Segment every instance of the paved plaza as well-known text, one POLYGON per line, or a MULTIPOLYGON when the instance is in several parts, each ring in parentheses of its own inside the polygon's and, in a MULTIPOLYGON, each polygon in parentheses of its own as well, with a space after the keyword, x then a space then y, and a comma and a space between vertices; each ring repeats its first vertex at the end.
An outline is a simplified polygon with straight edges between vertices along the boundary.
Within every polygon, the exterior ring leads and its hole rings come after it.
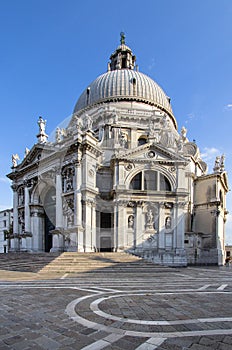
POLYGON ((37 274, 21 272, 0 271, 1 308, 0 319, 0 350, 9 349, 19 350, 23 349, 52 350, 58 349, 69 350, 73 349, 96 350, 100 349, 111 350, 115 349, 138 350, 169 349, 173 350, 186 349, 198 350, 215 349, 227 350, 232 349, 232 267, 209 267, 179 268, 157 267, 151 271, 148 266, 142 270, 125 273, 118 271, 114 273, 113 269, 109 272, 99 271, 75 274, 66 273, 61 276, 48 276, 41 280, 37 274))

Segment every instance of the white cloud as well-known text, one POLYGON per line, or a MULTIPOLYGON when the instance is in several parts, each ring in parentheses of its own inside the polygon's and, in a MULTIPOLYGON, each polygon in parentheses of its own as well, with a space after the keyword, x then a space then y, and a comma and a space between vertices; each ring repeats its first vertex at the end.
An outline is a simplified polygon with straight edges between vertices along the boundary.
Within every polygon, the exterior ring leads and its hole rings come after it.
POLYGON ((195 113, 190 113, 186 115, 188 116, 187 117, 185 121, 185 124, 187 124, 193 120, 194 119, 196 119, 196 117, 195 113))
POLYGON ((148 70, 150 70, 150 71, 154 68, 156 63, 155 64, 155 60, 156 59, 152 58, 150 64, 148 66, 148 70))
POLYGON ((0 177, 0 182, 9 184, 12 182, 6 177, 0 177))
POLYGON ((232 104, 227 104, 224 108, 225 110, 230 111, 232 110, 232 104))
POLYGON ((216 156, 220 155, 221 153, 217 148, 213 147, 210 148, 206 147, 204 149, 203 147, 203 152, 201 153, 201 157, 204 161, 209 162, 211 162, 215 160, 216 156))
POLYGON ((222 155, 222 152, 218 149, 214 147, 208 148, 210 147, 206 147, 201 150, 201 157, 203 161, 207 163, 209 171, 210 173, 213 169, 215 164, 216 157, 222 155))
POLYGON ((5 209, 10 209, 13 207, 10 205, 3 205, 5 204, 1 205, 0 203, 0 211, 7 210, 5 209))

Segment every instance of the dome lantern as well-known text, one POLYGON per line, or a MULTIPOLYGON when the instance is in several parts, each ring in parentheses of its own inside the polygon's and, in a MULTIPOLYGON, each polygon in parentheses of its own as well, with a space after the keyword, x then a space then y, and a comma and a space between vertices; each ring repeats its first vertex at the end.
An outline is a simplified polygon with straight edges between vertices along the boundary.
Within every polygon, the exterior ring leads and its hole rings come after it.
POLYGON ((134 69, 136 58, 135 54, 134 56, 132 52, 132 51, 129 47, 125 45, 125 35, 122 31, 120 34, 121 38, 120 41, 120 45, 116 50, 110 57, 111 62, 110 63, 110 71, 121 69, 134 69))

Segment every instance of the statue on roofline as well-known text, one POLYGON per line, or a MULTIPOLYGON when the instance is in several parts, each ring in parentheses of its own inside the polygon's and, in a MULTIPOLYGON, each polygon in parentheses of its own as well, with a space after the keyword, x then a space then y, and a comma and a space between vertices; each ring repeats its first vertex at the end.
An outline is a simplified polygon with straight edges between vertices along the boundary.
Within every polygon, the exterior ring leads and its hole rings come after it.
POLYGON ((18 163, 18 160, 20 160, 19 156, 17 155, 19 154, 13 154, 12 157, 12 166, 13 168, 17 167, 18 163))
POLYGON ((46 120, 44 120, 40 115, 38 122, 37 122, 39 126, 39 130, 40 134, 45 134, 46 120))

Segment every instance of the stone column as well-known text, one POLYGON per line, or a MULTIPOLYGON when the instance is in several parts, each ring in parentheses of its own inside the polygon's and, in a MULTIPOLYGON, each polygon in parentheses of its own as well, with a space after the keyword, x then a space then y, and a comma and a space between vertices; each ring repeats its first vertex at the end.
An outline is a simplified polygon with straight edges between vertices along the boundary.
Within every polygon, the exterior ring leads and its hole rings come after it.
POLYGON ((24 195, 25 201, 24 206, 25 224, 25 233, 26 247, 23 247, 30 251, 32 248, 32 242, 31 235, 32 237, 31 228, 31 224, 30 205, 30 191, 32 187, 30 182, 29 181, 25 181, 24 184, 24 195))
POLYGON ((118 215, 118 204, 115 200, 114 207, 114 237, 113 235, 114 243, 114 251, 116 252, 118 248, 118 224, 119 220, 118 215))
POLYGON ((56 174, 56 228, 58 229, 63 227, 63 216, 62 199, 62 179, 60 169, 59 169, 56 174))
POLYGON ((81 164, 78 162, 75 167, 75 182, 74 187, 75 185, 74 200, 74 209, 75 207, 74 214, 74 225, 80 227, 82 227, 82 196, 81 191, 82 177, 82 173, 81 164))
POLYGON ((125 205, 121 200, 118 205, 118 248, 119 250, 123 250, 125 245, 125 236, 127 228, 126 222, 125 209, 125 205))
MULTIPOLYGON (((19 234, 18 213, 18 191, 17 193, 18 186, 14 184, 12 185, 13 195, 13 233, 14 235, 18 235, 19 234)), ((18 250, 19 248, 19 242, 18 238, 13 238, 11 242, 11 246, 12 250, 18 250)))
POLYGON ((142 216, 143 218, 143 209, 142 207, 143 203, 141 202, 137 202, 136 209, 135 226, 135 245, 137 249, 142 248, 142 246, 144 230, 142 216))
POLYGON ((96 230, 96 204, 94 200, 92 203, 92 215, 91 213, 92 217, 92 240, 91 251, 96 251, 97 247, 97 243, 96 230))
POLYGON ((84 219, 85 225, 84 244, 84 250, 85 252, 89 252, 92 251, 92 244, 93 240, 92 231, 93 222, 92 211, 92 200, 88 199, 86 199, 85 202, 85 214, 84 219))
POLYGON ((43 209, 40 207, 33 207, 31 213, 31 227, 33 234, 32 238, 33 242, 33 250, 37 252, 42 251, 44 251, 44 244, 43 240, 44 234, 44 218, 43 209))
POLYGON ((159 244, 159 249, 165 249, 165 205, 164 203, 160 203, 159 208, 159 244))
POLYGON ((185 215, 184 210, 186 203, 184 202, 178 202, 174 207, 174 215, 176 223, 175 227, 174 242, 174 248, 179 249, 184 249, 184 243, 185 223, 185 215))
MULTIPOLYGON (((59 168, 57 169, 56 170, 56 229, 57 231, 62 230, 63 226, 63 216, 62 197, 62 182, 61 169, 59 168)), ((52 250, 62 250, 64 245, 64 239, 62 235, 60 234, 53 234, 52 250)))
POLYGON ((82 196, 81 192, 82 178, 82 172, 81 163, 78 161, 75 165, 75 174, 74 189, 75 187, 74 196, 74 226, 76 227, 77 231, 77 250, 81 252, 85 251, 84 250, 84 232, 82 224, 83 219, 82 218, 82 196))

